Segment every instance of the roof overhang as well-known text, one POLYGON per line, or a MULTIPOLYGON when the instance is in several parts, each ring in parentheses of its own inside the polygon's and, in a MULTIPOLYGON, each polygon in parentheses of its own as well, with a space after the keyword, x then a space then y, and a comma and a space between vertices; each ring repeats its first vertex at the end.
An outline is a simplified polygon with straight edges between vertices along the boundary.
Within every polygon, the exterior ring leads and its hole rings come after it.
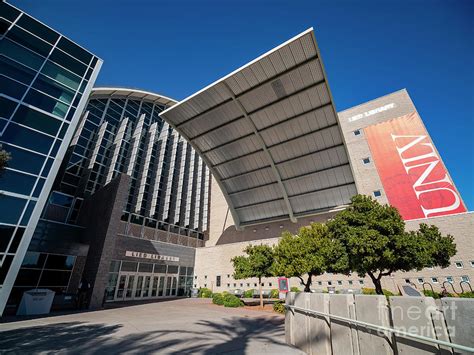
POLYGON ((356 192, 356 188, 343 137, 312 28, 302 33, 164 111, 160 115, 185 138, 203 158, 224 194, 237 227, 245 226, 278 219, 288 218, 295 222, 297 217, 313 214, 347 204, 356 192))
POLYGON ((129 88, 111 87, 96 87, 92 89, 90 97, 93 98, 100 98, 102 97, 107 98, 115 96, 123 98, 128 98, 140 100, 144 100, 150 102, 167 106, 171 106, 177 103, 177 101, 162 95, 142 90, 129 88))

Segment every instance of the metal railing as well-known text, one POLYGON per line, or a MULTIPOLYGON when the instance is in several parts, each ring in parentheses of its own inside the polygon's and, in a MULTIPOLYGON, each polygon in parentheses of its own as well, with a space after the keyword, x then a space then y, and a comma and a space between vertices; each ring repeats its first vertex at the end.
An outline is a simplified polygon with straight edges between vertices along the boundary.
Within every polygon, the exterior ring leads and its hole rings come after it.
POLYGON ((322 317, 327 317, 336 320, 360 326, 368 328, 373 330, 392 333, 396 335, 401 337, 410 338, 431 343, 444 346, 450 347, 454 349, 474 353, 474 348, 441 340, 436 339, 399 330, 392 328, 382 326, 369 323, 348 318, 334 315, 328 313, 311 310, 295 306, 289 305, 285 305, 285 308, 300 312, 300 313, 313 314, 322 317))

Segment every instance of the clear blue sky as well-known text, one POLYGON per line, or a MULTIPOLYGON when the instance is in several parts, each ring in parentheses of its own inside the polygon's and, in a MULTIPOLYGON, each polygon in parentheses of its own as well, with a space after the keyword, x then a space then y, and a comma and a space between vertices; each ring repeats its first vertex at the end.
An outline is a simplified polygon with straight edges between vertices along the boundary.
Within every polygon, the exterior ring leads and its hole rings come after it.
POLYGON ((180 100, 309 27, 314 27, 327 72, 336 106, 339 111, 400 89, 407 88, 469 210, 474 208, 474 1, 466 0, 447 1, 429 0, 394 1, 334 0, 221 0, 211 1, 77 0, 9 0, 14 4, 71 38, 104 59, 104 64, 96 85, 111 85, 133 87, 152 91, 180 100))

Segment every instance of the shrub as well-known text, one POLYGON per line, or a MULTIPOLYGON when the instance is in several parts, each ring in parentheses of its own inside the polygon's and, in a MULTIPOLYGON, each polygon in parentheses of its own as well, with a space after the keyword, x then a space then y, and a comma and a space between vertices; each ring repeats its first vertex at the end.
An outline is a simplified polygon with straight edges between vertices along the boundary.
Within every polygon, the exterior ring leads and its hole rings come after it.
POLYGON ((250 290, 245 291, 243 295, 243 298, 253 298, 254 289, 250 289, 250 290))
POLYGON ((206 288, 200 288, 199 290, 198 297, 203 298, 212 298, 212 291, 210 289, 206 288))
POLYGON ((290 291, 293 292, 298 292, 296 293, 301 292, 299 288, 295 286, 294 286, 290 288, 290 291))
POLYGON ((284 302, 282 301, 278 301, 274 303, 273 304, 273 310, 278 313, 285 313, 286 307, 285 309, 284 302))
POLYGON ((279 298, 279 290, 277 289, 272 289, 270 295, 271 298, 279 298))
MULTIPOLYGON (((371 288, 362 288, 362 293, 366 295, 376 295, 376 293, 375 289, 371 288)), ((395 296, 395 294, 388 290, 384 289, 383 290, 382 289, 383 293, 386 297, 392 296, 395 296)))
POLYGON ((427 297, 431 297, 435 299, 439 299, 443 297, 453 297, 453 295, 449 293, 447 293, 444 295, 441 294, 441 293, 430 291, 432 290, 423 290, 423 294, 427 297))
POLYGON ((228 294, 224 296, 224 298, 223 303, 225 307, 241 307, 243 304, 241 300, 237 297, 234 295, 228 294))
POLYGON ((224 297, 223 295, 219 293, 214 293, 212 297, 212 302, 217 305, 223 305, 224 303, 224 297))
POLYGON ((459 297, 464 298, 474 298, 474 292, 470 291, 472 292, 466 292, 459 294, 459 297))

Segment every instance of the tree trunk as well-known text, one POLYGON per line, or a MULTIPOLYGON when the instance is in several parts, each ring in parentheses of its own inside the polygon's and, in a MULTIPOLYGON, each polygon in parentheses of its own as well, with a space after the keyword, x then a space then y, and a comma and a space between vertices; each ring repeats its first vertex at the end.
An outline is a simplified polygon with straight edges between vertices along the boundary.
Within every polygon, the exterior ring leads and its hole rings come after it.
POLYGON ((305 285, 304 292, 311 292, 310 287, 312 283, 312 274, 308 274, 308 278, 306 283, 303 285, 305 285))
POLYGON ((368 273, 375 287, 375 290, 376 294, 381 295, 383 295, 383 290, 381 284, 381 274, 378 278, 376 277, 372 273, 368 273))
POLYGON ((261 279, 259 276, 258 281, 259 279, 259 285, 260 301, 260 308, 264 309, 263 308, 263 301, 262 286, 261 279))

